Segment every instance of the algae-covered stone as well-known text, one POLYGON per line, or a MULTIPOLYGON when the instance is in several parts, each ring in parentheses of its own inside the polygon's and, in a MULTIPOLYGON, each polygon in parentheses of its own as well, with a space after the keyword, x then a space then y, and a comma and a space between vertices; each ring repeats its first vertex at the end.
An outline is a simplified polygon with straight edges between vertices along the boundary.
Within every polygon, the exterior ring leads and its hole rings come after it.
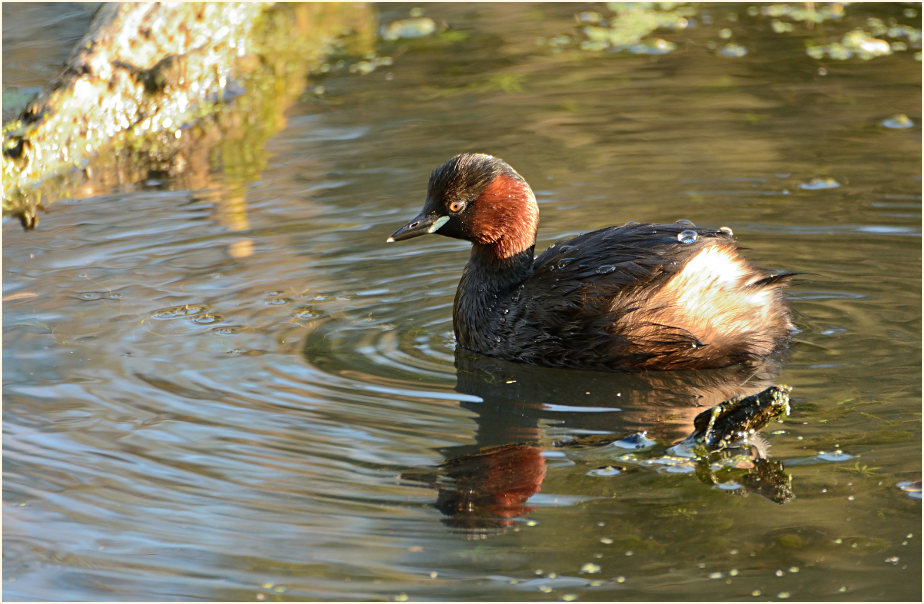
POLYGON ((242 146, 261 153, 264 142, 284 123, 283 112, 305 85, 307 73, 331 51, 338 37, 348 30, 360 32, 368 44, 374 38, 375 26, 372 10, 365 4, 339 3, 278 4, 237 3, 103 4, 91 23, 88 32, 74 50, 63 73, 28 104, 19 119, 3 126, 3 212, 19 216, 27 227, 35 224, 37 207, 63 198, 88 196, 113 185, 142 181, 150 171, 173 175, 191 170, 206 173, 215 158, 237 154, 242 146))

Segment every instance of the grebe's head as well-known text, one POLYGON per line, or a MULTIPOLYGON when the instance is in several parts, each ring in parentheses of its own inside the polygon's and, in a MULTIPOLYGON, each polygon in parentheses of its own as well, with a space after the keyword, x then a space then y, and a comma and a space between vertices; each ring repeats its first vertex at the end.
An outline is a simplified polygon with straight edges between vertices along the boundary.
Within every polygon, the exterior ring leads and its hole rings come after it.
POLYGON ((387 241, 398 241, 430 233, 435 233, 469 241, 478 246, 486 246, 497 258, 506 258, 534 246, 538 222, 538 209, 533 192, 524 179, 510 166, 501 159, 485 154, 460 154, 451 159, 431 173, 426 202, 421 213, 395 232, 387 241))

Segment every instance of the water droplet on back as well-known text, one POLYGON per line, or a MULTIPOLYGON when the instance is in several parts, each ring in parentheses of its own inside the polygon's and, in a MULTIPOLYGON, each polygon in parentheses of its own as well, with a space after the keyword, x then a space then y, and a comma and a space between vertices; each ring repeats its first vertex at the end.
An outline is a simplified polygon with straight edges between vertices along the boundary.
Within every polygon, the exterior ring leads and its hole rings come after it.
POLYGON ((680 219, 675 222, 678 225, 688 227, 695 228, 696 225, 691 221, 687 219, 680 219))
POLYGON ((677 238, 680 243, 687 244, 692 244, 697 240, 698 236, 697 231, 687 229, 678 233, 677 238))
POLYGON ((733 231, 730 227, 726 226, 723 226, 718 229, 718 231, 729 237, 730 237, 734 236, 733 231))
POLYGON ((596 268, 596 273, 601 274, 606 274, 614 272, 616 269, 616 267, 612 265, 602 265, 596 268))

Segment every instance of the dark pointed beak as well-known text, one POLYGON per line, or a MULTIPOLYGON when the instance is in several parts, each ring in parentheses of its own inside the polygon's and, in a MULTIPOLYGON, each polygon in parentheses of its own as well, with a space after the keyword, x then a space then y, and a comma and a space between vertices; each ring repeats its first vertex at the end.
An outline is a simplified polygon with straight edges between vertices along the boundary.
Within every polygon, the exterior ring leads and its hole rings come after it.
POLYGON ((423 212, 393 233, 385 242, 399 241, 435 232, 449 220, 449 216, 441 216, 434 214, 423 212))

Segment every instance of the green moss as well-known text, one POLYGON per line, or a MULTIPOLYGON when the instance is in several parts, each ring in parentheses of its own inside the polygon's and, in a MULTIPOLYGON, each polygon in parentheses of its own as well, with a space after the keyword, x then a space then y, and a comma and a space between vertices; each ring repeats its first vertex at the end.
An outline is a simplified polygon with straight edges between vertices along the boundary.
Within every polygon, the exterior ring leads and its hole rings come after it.
MULTIPOLYGON (((543 42, 559 53, 565 46, 572 46, 586 52, 616 51, 637 54, 657 54, 671 52, 678 48, 676 41, 657 38, 655 32, 678 32, 693 28, 706 29, 713 38, 704 44, 724 56, 739 57, 748 53, 747 47, 730 41, 734 32, 728 27, 723 27, 723 22, 739 23, 740 5, 729 5, 733 9, 718 19, 712 15, 716 8, 700 4, 637 2, 607 4, 611 14, 585 10, 574 15, 580 33, 576 38, 564 33, 543 42)), ((833 25, 826 28, 818 26, 844 21, 848 11, 870 10, 863 4, 853 5, 839 3, 775 3, 751 6, 742 11, 747 17, 766 22, 769 29, 777 35, 805 37, 806 53, 810 58, 841 60, 855 59, 866 60, 912 50, 920 61, 921 31, 919 22, 911 25, 899 23, 894 16, 886 19, 875 16, 866 17, 859 28, 837 32, 833 25)), ((918 10, 911 8, 902 13, 905 18, 914 19, 918 10)))

